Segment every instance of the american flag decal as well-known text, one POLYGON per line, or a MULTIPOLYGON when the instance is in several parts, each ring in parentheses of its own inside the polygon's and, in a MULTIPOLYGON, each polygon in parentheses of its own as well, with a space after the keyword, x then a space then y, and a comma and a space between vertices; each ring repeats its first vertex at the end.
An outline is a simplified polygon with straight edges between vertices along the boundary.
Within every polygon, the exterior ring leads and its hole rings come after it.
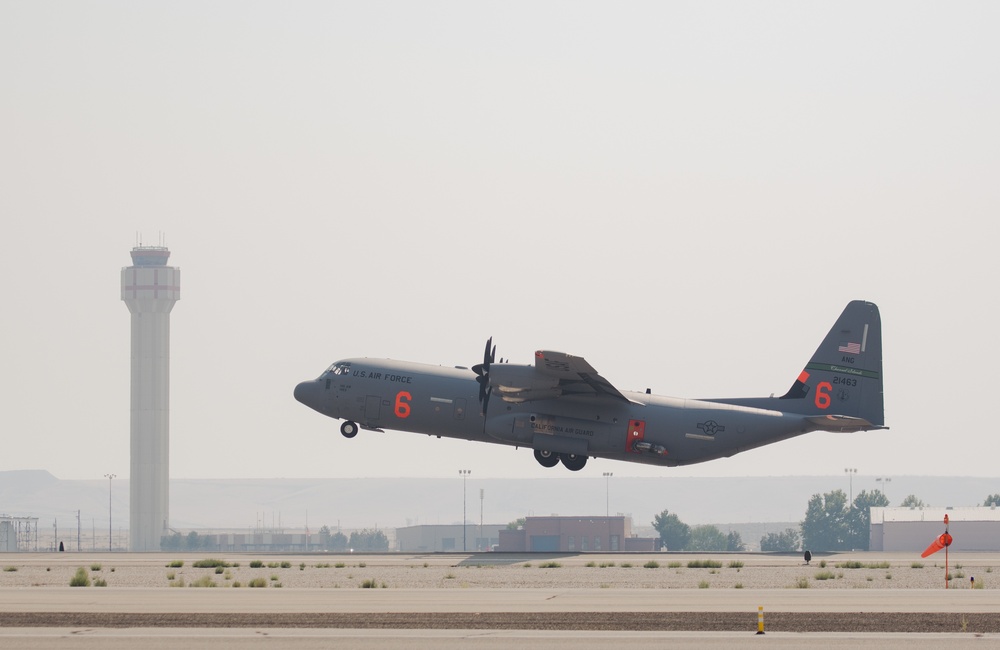
POLYGON ((841 352, 853 354, 859 354, 861 351, 861 347, 860 343, 854 342, 841 342, 839 348, 838 346, 838 351, 841 352))

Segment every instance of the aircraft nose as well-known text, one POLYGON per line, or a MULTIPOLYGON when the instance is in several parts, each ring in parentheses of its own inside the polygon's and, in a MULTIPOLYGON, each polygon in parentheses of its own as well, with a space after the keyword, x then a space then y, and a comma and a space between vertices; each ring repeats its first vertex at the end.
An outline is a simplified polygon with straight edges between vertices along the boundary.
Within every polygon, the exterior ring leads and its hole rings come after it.
POLYGON ((320 385, 318 381, 314 380, 308 380, 297 384, 294 390, 294 396, 296 400, 311 408, 318 410, 320 399, 320 385))

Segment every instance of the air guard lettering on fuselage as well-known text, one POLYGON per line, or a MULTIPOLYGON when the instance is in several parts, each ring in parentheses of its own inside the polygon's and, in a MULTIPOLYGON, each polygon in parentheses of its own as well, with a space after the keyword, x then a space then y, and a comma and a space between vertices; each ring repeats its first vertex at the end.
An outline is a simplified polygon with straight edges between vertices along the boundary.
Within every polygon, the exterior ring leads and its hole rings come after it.
POLYGON ((541 433, 554 434, 561 433, 594 437, 595 433, 593 430, 589 430, 578 428, 566 427, 544 423, 534 423, 533 429, 541 433))
POLYGON ((389 382, 401 383, 412 384, 412 377, 402 375, 385 373, 380 371, 367 372, 363 370, 355 370, 351 374, 359 378, 364 378, 389 382))
POLYGON ((533 364, 495 363, 496 348, 487 340, 482 362, 470 367, 446 367, 383 359, 346 359, 332 364, 319 378, 298 383, 293 394, 298 401, 331 418, 344 420, 340 433, 351 439, 362 429, 381 431, 380 426, 401 431, 532 449, 538 463, 547 468, 560 463, 573 472, 582 469, 590 457, 671 466, 686 465, 724 457, 816 430, 844 432, 884 429, 881 326, 878 308, 867 301, 851 301, 783 397, 684 399, 620 391, 582 358, 555 351, 537 350, 533 364))

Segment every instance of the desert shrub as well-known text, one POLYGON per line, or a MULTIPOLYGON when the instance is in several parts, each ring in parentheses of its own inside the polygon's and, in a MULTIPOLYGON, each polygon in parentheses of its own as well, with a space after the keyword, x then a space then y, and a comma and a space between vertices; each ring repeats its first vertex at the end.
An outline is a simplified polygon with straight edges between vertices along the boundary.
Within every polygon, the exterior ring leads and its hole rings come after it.
POLYGON ((687 563, 687 568, 721 568, 723 565, 721 561, 711 560, 692 560, 687 563))
POLYGON ((814 579, 819 580, 829 580, 835 578, 835 573, 828 571, 822 571, 815 574, 814 579))
POLYGON ((864 567, 863 563, 859 561, 846 561, 844 562, 840 562, 835 564, 835 568, 852 569, 860 569, 864 567))
POLYGON ((252 568, 262 568, 263 566, 263 562, 259 560, 254 560, 250 562, 249 566, 252 568))
POLYGON ((643 568, 649 568, 653 569, 661 567, 660 566, 660 565, 657 561, 653 560, 651 560, 646 562, 643 566, 645 567, 643 568))
POLYGON ((216 587, 217 585, 211 576, 205 575, 190 584, 191 587, 206 588, 216 587))
POLYGON ((86 570, 82 567, 80 567, 70 581, 70 587, 85 587, 90 586, 91 582, 86 570))
POLYGON ((196 561, 192 564, 193 567, 202 568, 222 568, 230 566, 229 564, 223 560, 210 558, 196 561))
POLYGON ((180 560, 174 560, 167 564, 168 568, 178 568, 183 567, 184 563, 184 561, 180 560))
POLYGON ((266 579, 262 577, 252 578, 248 583, 248 587, 253 588, 262 588, 266 587, 268 583, 266 579))
POLYGON ((539 568, 559 568, 563 565, 555 561, 548 561, 539 564, 539 568))

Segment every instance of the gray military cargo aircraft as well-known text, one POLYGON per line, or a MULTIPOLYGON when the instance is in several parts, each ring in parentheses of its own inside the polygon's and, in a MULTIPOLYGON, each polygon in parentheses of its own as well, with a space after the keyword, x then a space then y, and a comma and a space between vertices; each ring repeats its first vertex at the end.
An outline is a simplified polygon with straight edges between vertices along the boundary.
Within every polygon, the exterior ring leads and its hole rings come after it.
POLYGON ((874 303, 853 300, 847 307, 787 392, 781 397, 686 399, 619 390, 580 357, 546 350, 536 351, 533 366, 495 362, 496 347, 488 339, 482 364, 453 368, 384 359, 355 358, 335 362, 316 379, 299 383, 294 390, 295 399, 324 415, 343 420, 340 433, 352 439, 360 428, 375 431, 388 429, 530 448, 539 464, 549 468, 561 462, 568 470, 579 471, 591 457, 668 466, 686 465, 711 460, 815 431, 850 432, 884 428, 881 328, 879 310, 874 303))

